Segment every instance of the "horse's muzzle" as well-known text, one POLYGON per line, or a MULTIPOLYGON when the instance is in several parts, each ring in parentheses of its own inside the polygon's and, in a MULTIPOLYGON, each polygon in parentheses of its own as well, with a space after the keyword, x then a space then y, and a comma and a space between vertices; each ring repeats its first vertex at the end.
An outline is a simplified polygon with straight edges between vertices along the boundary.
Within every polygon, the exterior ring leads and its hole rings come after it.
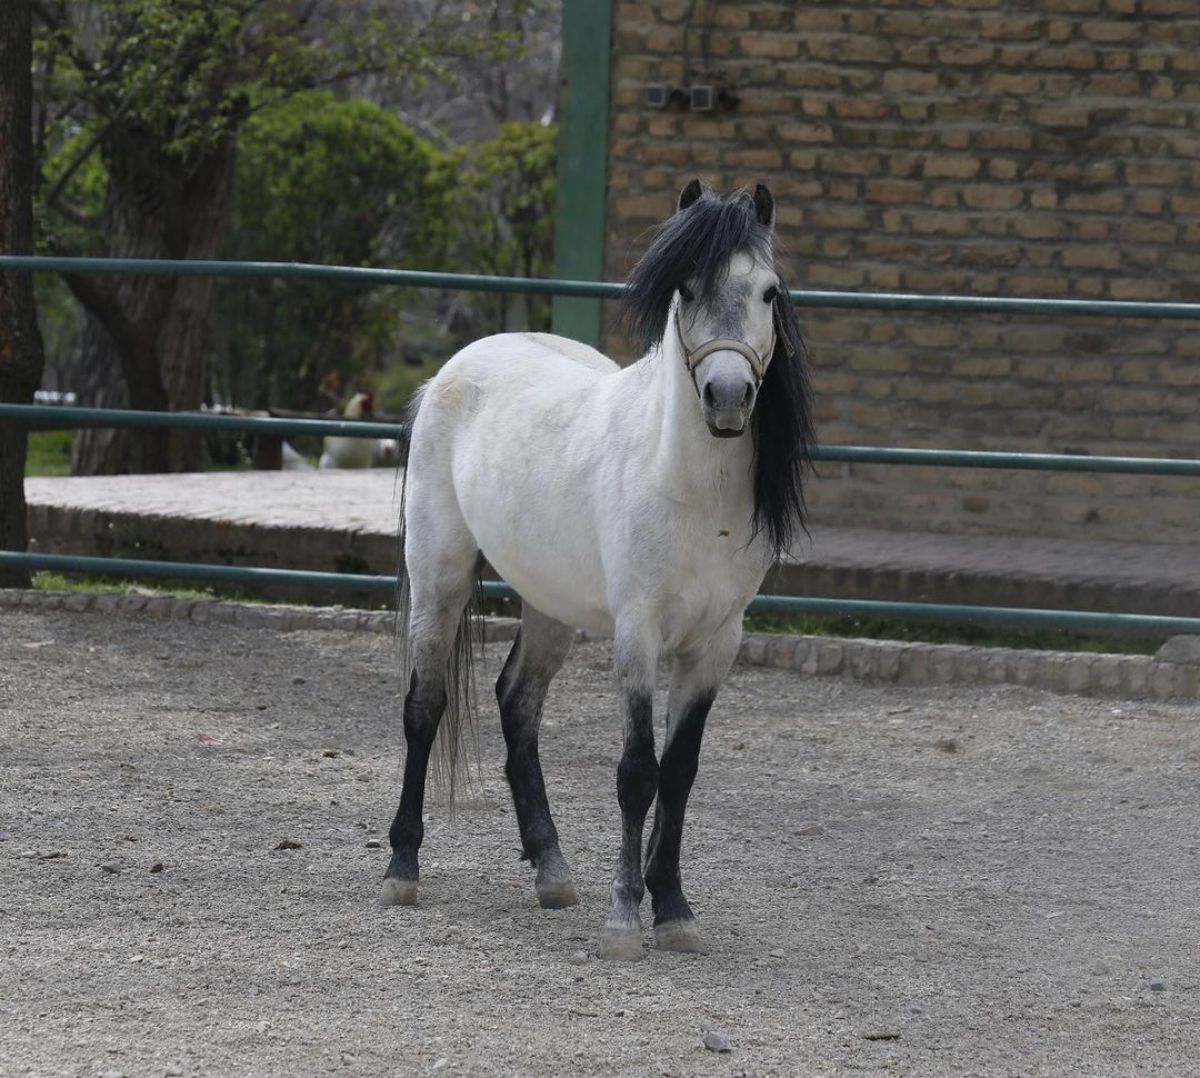
POLYGON ((728 438, 740 436, 748 428, 757 393, 757 387, 754 381, 744 373, 746 366, 743 362, 733 370, 719 369, 703 382, 700 393, 701 405, 705 421, 711 433, 716 437, 728 438))

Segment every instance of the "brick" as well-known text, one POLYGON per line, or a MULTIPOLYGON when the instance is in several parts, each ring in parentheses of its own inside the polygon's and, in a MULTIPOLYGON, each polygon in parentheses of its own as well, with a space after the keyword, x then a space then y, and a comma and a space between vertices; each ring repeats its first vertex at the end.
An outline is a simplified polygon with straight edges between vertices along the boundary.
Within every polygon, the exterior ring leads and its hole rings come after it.
POLYGON ((996 54, 996 47, 987 43, 954 43, 937 46, 936 51, 937 60, 943 63, 952 65, 977 66, 989 62, 996 54))
POLYGON ((921 200, 922 186, 912 181, 894 180, 877 180, 866 183, 863 196, 866 202, 889 204, 919 204, 921 200))
POLYGON ((1081 22, 1079 29, 1083 37, 1090 41, 1106 44, 1132 42, 1142 35, 1142 24, 1134 20, 1097 20, 1081 22))
POLYGON ((924 162, 922 171, 926 177, 937 178, 971 179, 978 174, 982 166, 981 161, 975 158, 946 155, 934 155, 927 158, 924 162))
POLYGON ((1076 268, 1114 269, 1120 268, 1121 259, 1119 250, 1108 247, 1071 245, 1062 250, 1062 262, 1064 266, 1076 268))
POLYGON ((885 73, 883 80, 883 88, 886 92, 896 94, 929 94, 935 92, 938 87, 938 77, 935 72, 900 69, 893 69, 885 73))
POLYGON ((963 202, 973 209, 1000 210, 1012 210, 1023 204, 1025 194, 1020 188, 991 184, 974 184, 963 189, 963 202))

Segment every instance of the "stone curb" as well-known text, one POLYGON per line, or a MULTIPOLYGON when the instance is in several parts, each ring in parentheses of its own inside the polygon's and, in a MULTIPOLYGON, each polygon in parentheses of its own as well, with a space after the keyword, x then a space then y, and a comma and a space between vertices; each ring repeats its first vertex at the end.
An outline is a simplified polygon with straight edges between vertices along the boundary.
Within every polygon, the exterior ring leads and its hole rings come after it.
MULTIPOLYGON (((788 670, 807 676, 838 676, 875 683, 920 686, 963 684, 1015 685, 1063 693, 1121 699, 1200 700, 1200 661, 1168 661, 1152 656, 1043 651, 844 638, 750 634, 744 638, 738 658, 742 663, 788 670)), ((0 609, 89 611, 289 631, 316 630, 385 633, 395 632, 395 613, 177 598, 172 596, 43 592, 34 590, 0 589, 0 609)), ((510 618, 485 618, 483 636, 486 643, 515 639, 519 620, 510 618)), ((1195 649, 1176 649, 1175 653, 1190 657, 1195 649)))

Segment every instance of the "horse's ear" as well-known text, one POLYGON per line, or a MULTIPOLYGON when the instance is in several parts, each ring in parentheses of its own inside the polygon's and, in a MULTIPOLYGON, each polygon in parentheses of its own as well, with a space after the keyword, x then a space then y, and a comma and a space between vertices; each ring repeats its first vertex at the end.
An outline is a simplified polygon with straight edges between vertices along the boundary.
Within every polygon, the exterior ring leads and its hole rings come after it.
POLYGON ((766 186, 760 183, 756 185, 753 197, 758 223, 769 229, 773 229, 775 222, 775 204, 773 196, 766 186))
POLYGON ((702 186, 699 179, 694 178, 683 188, 679 196, 677 206, 677 213, 687 209, 701 197, 702 191, 702 186))

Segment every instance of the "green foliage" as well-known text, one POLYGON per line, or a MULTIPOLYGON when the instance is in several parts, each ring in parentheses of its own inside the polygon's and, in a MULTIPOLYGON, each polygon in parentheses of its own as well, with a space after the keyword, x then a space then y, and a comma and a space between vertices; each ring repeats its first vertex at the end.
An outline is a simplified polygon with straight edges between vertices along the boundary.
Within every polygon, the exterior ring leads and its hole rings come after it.
POLYGON ((31 431, 28 437, 28 446, 25 476, 65 476, 70 474, 70 461, 73 432, 69 431, 31 431))
MULTIPOLYGON (((386 110, 363 100, 342 101, 327 93, 308 93, 253 118, 243 129, 238 159, 234 226, 226 254, 234 259, 318 262, 360 266, 406 264, 421 257, 431 243, 428 179, 434 158, 433 150, 386 110)), ((329 370, 339 369, 347 388, 365 371, 377 368, 395 345, 397 296, 393 290, 315 282, 243 279, 223 283, 221 303, 227 315, 227 362, 217 381, 225 400, 306 408, 319 405, 318 387, 329 370)))
MULTIPOLYGON (((533 123, 511 123, 503 125, 497 139, 459 148, 440 158, 431 184, 441 192, 445 225, 443 256, 447 270, 507 276, 552 276, 556 187, 556 127, 533 123)), ((550 325, 550 303, 548 297, 512 297, 500 294, 477 293, 459 300, 468 314, 467 337, 511 329, 548 330, 550 325)))

